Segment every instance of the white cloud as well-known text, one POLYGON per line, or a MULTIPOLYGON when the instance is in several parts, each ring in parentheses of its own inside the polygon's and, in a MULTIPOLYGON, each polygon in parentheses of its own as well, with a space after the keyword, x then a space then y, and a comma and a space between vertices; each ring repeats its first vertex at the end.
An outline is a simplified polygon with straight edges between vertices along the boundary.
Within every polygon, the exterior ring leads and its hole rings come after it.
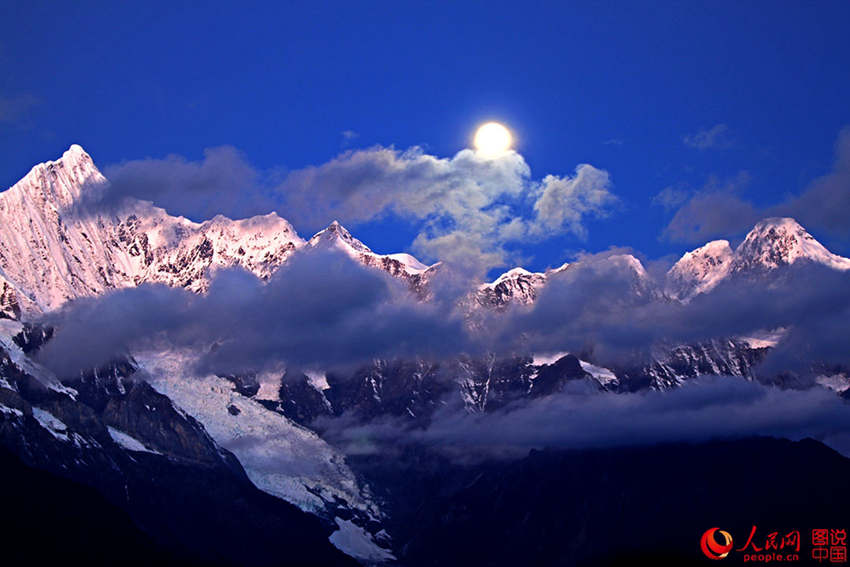
POLYGON ((414 147, 405 151, 378 147, 343 154, 323 165, 294 172, 284 181, 282 189, 287 206, 285 213, 296 223, 318 226, 333 218, 350 223, 367 221, 391 212, 421 225, 421 230, 414 242, 413 250, 430 258, 455 263, 469 269, 481 270, 508 262, 510 258, 504 244, 526 240, 540 240, 569 232, 583 238, 586 234, 586 217, 604 215, 615 202, 608 173, 587 164, 578 165, 574 176, 547 175, 542 181, 533 181, 528 164, 519 153, 508 152, 494 159, 486 158, 467 148, 451 158, 439 158, 414 147))
POLYGON ((576 168, 575 177, 560 177, 548 174, 543 180, 541 193, 534 205, 536 216, 530 227, 531 234, 542 235, 555 234, 567 232, 575 234, 583 238, 587 235, 583 221, 586 216, 605 214, 609 207, 615 203, 616 199, 610 191, 611 184, 609 173, 587 164, 581 164, 576 168))

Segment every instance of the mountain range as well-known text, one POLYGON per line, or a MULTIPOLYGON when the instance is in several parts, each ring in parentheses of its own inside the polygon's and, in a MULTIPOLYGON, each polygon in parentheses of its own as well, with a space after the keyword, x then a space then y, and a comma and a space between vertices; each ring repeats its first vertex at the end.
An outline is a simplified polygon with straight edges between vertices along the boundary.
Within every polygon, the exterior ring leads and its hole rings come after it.
MULTIPOLYGON (((418 301, 430 301, 430 285, 442 264, 426 265, 407 253, 377 254, 336 221, 307 240, 276 213, 236 221, 220 216, 200 223, 171 215, 150 203, 135 200, 110 208, 96 207, 97 194, 108 182, 82 147, 73 144, 58 160, 37 165, 22 179, 0 195, 0 439, 4 448, 28 466, 95 489, 112 506, 124 511, 160 549, 213 561, 267 563, 280 548, 310 550, 309 556, 293 550, 292 563, 348 564, 350 556, 364 564, 392 562, 409 551, 394 535, 406 531, 398 525, 398 506, 370 476, 352 466, 351 459, 325 437, 324 420, 346 417, 361 425, 392 418, 425 425, 444 407, 458 405, 466 412, 486 414, 527 400, 551 396, 577 381, 611 393, 671 389, 702 375, 730 375, 755 379, 757 365, 782 337, 784 329, 753 329, 751 336, 729 336, 691 344, 660 345, 649 361, 615 367, 600 366, 591 352, 495 353, 436 361, 425 359, 376 359, 349 370, 300 370, 295 368, 237 374, 198 370, 198 353, 179 348, 135 352, 78 375, 61 376, 39 364, 37 354, 54 330, 38 323, 40 317, 76 300, 153 282, 205 295, 218 270, 240 267, 266 281, 295 255, 330 249, 403 282, 418 301), (260 535, 273 532, 282 539, 270 548, 260 535)), ((629 282, 629 292, 647 302, 686 304, 726 283, 740 278, 770 283, 774 273, 786 266, 812 264, 838 271, 850 270, 850 259, 831 253, 792 218, 767 218, 758 223, 736 248, 719 239, 685 254, 657 282, 633 254, 613 253, 598 260, 629 282)), ((576 268, 581 261, 534 273, 518 267, 472 289, 461 302, 473 330, 478 312, 496 316, 531 307, 553 282, 576 268)), ((846 370, 838 368, 819 378, 841 394, 850 391, 846 370)), ((487 488, 469 488, 477 499, 487 499, 487 488)))

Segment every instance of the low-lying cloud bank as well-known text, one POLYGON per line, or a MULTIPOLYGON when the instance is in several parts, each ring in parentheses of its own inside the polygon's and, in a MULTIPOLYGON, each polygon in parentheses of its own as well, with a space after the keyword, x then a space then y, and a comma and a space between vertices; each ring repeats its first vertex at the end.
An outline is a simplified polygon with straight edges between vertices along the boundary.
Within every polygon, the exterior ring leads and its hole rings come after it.
POLYGON ((358 424, 342 418, 322 420, 319 424, 325 437, 352 454, 392 451, 410 443, 438 449, 458 458, 522 457, 531 449, 553 448, 568 449, 619 447, 674 442, 698 442, 719 439, 765 436, 785 437, 794 440, 810 437, 817 439, 850 456, 850 407, 833 392, 820 388, 804 390, 783 390, 738 378, 720 376, 697 379, 675 390, 663 392, 653 391, 629 394, 600 393, 586 382, 577 382, 563 392, 493 412, 472 414, 451 409, 438 413, 427 428, 418 429, 396 420, 358 424))
POLYGON ((588 255, 562 272, 552 274, 532 306, 514 306, 504 313, 480 310, 474 332, 468 325, 460 296, 473 290, 462 285, 467 281, 448 269, 439 270, 431 284, 437 300, 422 302, 402 282, 333 250, 309 249, 295 254, 267 283, 237 269, 217 272, 206 296, 157 285, 143 285, 69 303, 60 311, 46 315, 43 322, 56 326, 56 334, 39 355, 43 362, 63 375, 102 364, 117 354, 164 345, 192 348, 203 353, 202 364, 214 372, 243 372, 284 365, 325 368, 363 364, 375 358, 418 357, 434 361, 462 354, 497 353, 501 355, 564 351, 590 353, 594 363, 616 369, 646 363, 656 349, 780 328, 789 329, 780 344, 771 351, 758 371, 768 376, 787 371, 811 376, 812 364, 847 365, 850 348, 850 274, 803 262, 772 272, 768 281, 734 277, 685 304, 664 299, 645 276, 639 276, 628 256, 588 255))
POLYGON ((646 361, 656 346, 673 346, 720 338, 740 336, 762 329, 788 328, 789 332, 767 358, 761 370, 768 374, 782 371, 805 372, 814 362, 847 364, 850 351, 850 274, 815 265, 801 263, 775 271, 766 279, 732 278, 685 304, 660 298, 628 267, 606 255, 588 256, 562 273, 552 275, 531 309, 517 306, 505 315, 490 315, 486 326, 493 334, 493 346, 510 346, 515 350, 524 347, 527 352, 592 351, 596 362, 614 367, 646 361))
MULTIPOLYGON (((375 358, 422 358, 438 361, 463 354, 585 351, 603 366, 641 363, 655 347, 740 335, 759 329, 788 328, 786 336, 756 371, 763 374, 797 371, 812 378, 813 363, 845 364, 850 350, 850 274, 814 265, 795 265, 772 272, 770 282, 733 279, 684 305, 658 297, 622 256, 587 256, 561 273, 553 274, 534 305, 486 315, 472 332, 455 299, 422 303, 404 283, 332 250, 315 249, 296 253, 267 283, 241 271, 219 271, 205 297, 165 286, 146 285, 72 302, 43 321, 56 326, 56 333, 39 354, 40 361, 63 376, 104 363, 117 354, 154 348, 189 348, 200 354, 197 372, 235 373, 287 366, 348 371, 375 358)), ((834 393, 816 386, 806 389, 779 389, 734 377, 700 378, 672 391, 629 394, 600 393, 594 381, 578 379, 563 392, 482 415, 453 406, 438 411, 425 429, 411 429, 408 422, 381 419, 365 425, 350 416, 317 422, 321 434, 349 452, 392 451, 410 442, 436 448, 460 458, 522 457, 530 449, 604 447, 762 435, 818 439, 850 455, 850 405, 834 393)))
POLYGON ((117 355, 150 348, 190 348, 203 353, 200 365, 213 372, 237 372, 262 369, 269 365, 287 364, 331 368, 381 357, 445 357, 462 350, 476 350, 459 317, 445 311, 445 302, 422 303, 410 294, 403 283, 378 270, 364 267, 341 252, 317 250, 294 255, 267 283, 242 270, 219 271, 213 279, 208 294, 203 296, 157 284, 146 284, 72 302, 45 317, 43 322, 56 327, 55 337, 40 351, 39 360, 62 376, 105 363, 117 355))

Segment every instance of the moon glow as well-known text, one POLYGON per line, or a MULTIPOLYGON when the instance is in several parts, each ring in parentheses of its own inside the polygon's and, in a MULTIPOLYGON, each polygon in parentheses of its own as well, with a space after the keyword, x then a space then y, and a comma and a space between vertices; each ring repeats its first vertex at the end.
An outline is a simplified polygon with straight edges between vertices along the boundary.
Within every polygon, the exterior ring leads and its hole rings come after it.
POLYGON ((474 143, 476 150, 481 154, 487 157, 495 157, 509 150, 513 141, 510 131, 504 126, 496 122, 488 122, 479 127, 475 134, 474 143))

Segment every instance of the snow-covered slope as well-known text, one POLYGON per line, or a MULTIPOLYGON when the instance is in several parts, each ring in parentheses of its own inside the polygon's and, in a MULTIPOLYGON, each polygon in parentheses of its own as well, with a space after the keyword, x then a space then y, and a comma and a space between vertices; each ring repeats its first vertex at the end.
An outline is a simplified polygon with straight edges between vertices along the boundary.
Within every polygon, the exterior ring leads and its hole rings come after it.
MULTIPOLYGON (((283 560, 298 564, 347 564, 333 547, 351 546, 359 554, 372 548, 372 556, 387 556, 387 552, 373 544, 365 531, 354 523, 330 542, 332 519, 321 522, 283 501, 263 493, 250 482, 238 460, 214 441, 203 425, 145 382, 133 379, 134 364, 124 364, 73 379, 73 388, 60 383, 56 377, 30 357, 45 334, 20 322, 0 318, 0 446, 4 455, 13 455, 28 466, 94 489, 109 502, 123 510, 146 534, 165 546, 183 550, 180 555, 185 562, 185 555, 215 557, 216 563, 269 565, 283 560)), ((86 499, 70 500, 50 496, 51 518, 81 518, 79 510, 67 507, 88 503, 92 493, 86 490, 86 499)), ((21 510, 7 506, 6 513, 14 524, 21 510)), ((50 533, 51 524, 37 525, 38 533, 50 533)), ((99 559, 106 557, 98 546, 99 559)), ((90 540, 97 545, 98 533, 90 540)))
POLYGON ((236 455, 251 481, 263 491, 295 504, 301 509, 336 521, 343 533, 338 533, 330 540, 341 550, 355 557, 386 560, 392 558, 391 553, 379 545, 376 537, 367 530, 367 526, 376 532, 382 516, 367 487, 361 486, 342 455, 312 431, 295 423, 257 400, 243 394, 230 380, 214 375, 197 375, 191 371, 195 357, 191 352, 166 351, 143 353, 136 356, 148 382, 200 422, 216 442, 236 455))
POLYGON ((716 240, 685 254, 669 271, 667 275, 665 290, 670 296, 679 299, 685 300, 697 294, 709 291, 729 274, 734 254, 727 240, 716 240))
POLYGON ((324 511, 325 503, 340 498, 356 508, 368 510, 369 506, 343 458, 313 432, 293 423, 281 414, 268 410, 256 401, 241 395, 229 380, 213 375, 198 376, 190 371, 194 358, 191 352, 166 351, 136 354, 139 364, 147 373, 147 381, 199 420, 218 443, 236 454, 251 479, 260 488, 296 504, 304 510, 324 511))

